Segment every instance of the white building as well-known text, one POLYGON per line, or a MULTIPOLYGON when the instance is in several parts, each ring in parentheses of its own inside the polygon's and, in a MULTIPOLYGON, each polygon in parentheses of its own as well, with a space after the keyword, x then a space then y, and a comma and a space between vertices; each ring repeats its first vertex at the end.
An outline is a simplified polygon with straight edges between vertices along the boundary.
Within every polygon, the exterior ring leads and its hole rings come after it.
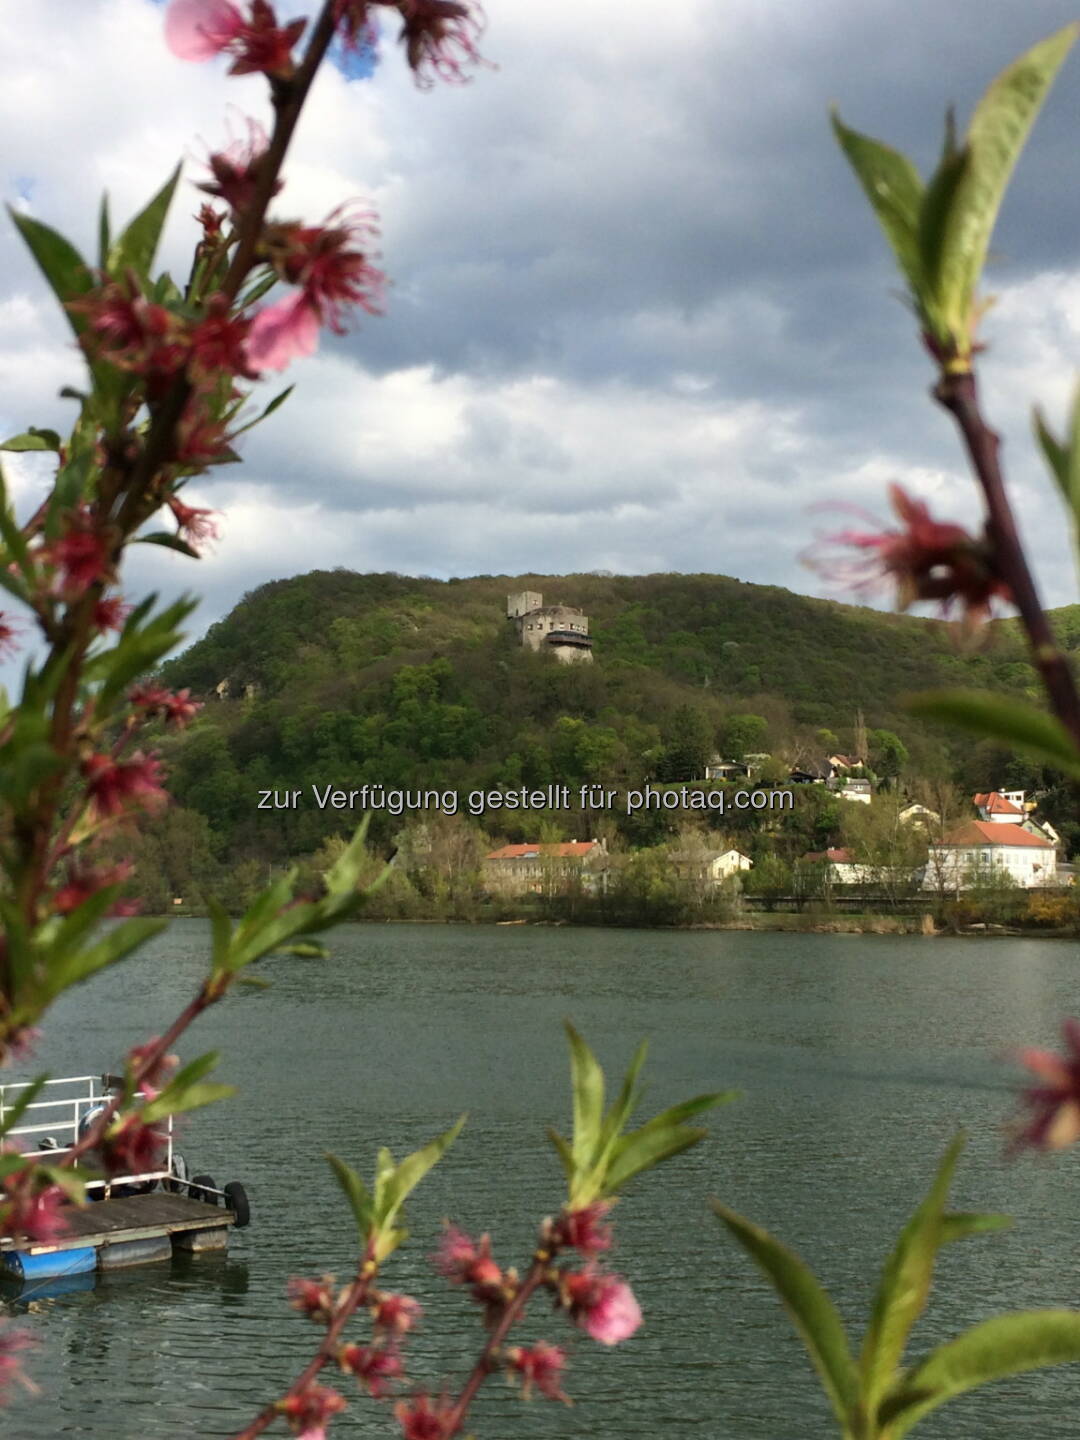
POLYGON ((803 861, 807 863, 822 863, 827 865, 829 881, 839 884, 865 884, 874 880, 875 873, 872 867, 857 862, 849 848, 838 847, 819 852, 810 852, 803 856, 803 861))
POLYGON ((902 808, 898 814, 900 822, 922 827, 925 831, 940 824, 940 815, 928 807, 917 802, 912 802, 902 808))
POLYGON ((737 873, 750 870, 753 866, 753 860, 749 857, 736 849, 731 848, 709 859, 709 872, 714 882, 719 883, 737 873))
POLYGON ((872 784, 868 779, 856 778, 844 781, 836 792, 839 798, 859 803, 872 804, 872 784))
POLYGON ((993 823, 1020 824, 1027 812, 1024 803, 1024 791, 1001 792, 993 791, 974 795, 973 800, 981 821, 993 823))
POLYGON ((931 843, 923 884, 923 889, 942 889, 953 891, 968 888, 989 877, 998 877, 1025 889, 1056 884, 1057 853, 1050 841, 1023 828, 1020 824, 996 820, 970 820, 944 837, 941 843, 931 843))

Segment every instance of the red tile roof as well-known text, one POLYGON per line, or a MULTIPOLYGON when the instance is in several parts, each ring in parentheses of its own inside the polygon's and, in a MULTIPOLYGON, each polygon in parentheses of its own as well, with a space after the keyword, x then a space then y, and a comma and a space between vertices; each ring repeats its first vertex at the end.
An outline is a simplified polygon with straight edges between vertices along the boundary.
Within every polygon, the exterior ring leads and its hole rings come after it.
POLYGON ((809 852, 803 858, 808 861, 819 861, 826 860, 835 864, 849 864, 854 863, 854 856, 850 849, 844 848, 833 848, 820 852, 809 852))
POLYGON ((989 814, 1014 814, 1021 815, 1025 813, 1022 808, 1007 799, 998 792, 977 793, 973 798, 973 802, 977 807, 985 809, 989 814))
POLYGON ((986 844, 1042 848, 1053 848, 1049 840, 1033 834, 1016 824, 972 820, 954 830, 944 837, 941 843, 950 846, 982 846, 986 844))
POLYGON ((506 845, 488 854, 485 858, 489 860, 499 860, 518 859, 537 856, 562 858, 575 857, 584 857, 593 851, 596 842, 561 842, 506 845))

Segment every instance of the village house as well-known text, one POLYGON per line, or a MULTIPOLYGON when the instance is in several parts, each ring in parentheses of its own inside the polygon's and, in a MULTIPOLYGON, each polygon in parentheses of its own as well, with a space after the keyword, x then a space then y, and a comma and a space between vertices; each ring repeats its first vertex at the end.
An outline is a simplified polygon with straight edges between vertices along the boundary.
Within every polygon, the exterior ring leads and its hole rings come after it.
POLYGON ((989 878, 999 878, 1026 889, 1057 884, 1057 852, 1050 840, 1012 821, 995 818, 991 820, 970 820, 931 845, 922 888, 955 891, 972 887, 989 878))
POLYGON ((734 876, 751 869, 754 863, 751 858, 733 847, 724 851, 694 850, 673 852, 670 856, 671 865, 682 877, 691 879, 710 888, 718 887, 734 876))
POLYGON ((940 815, 928 807, 917 802, 911 802, 898 811, 898 818, 901 823, 913 825, 928 831, 940 825, 941 821, 940 815))
POLYGON ((510 844, 490 852, 482 860, 481 871, 484 884, 490 891, 505 895, 514 895, 555 893, 573 882, 580 882, 584 890, 594 893, 605 888, 608 859, 606 841, 593 839, 588 841, 510 844))
POLYGON ((1046 820, 1036 820, 1033 813, 1037 808, 1037 802, 1027 800, 1025 790, 981 792, 972 797, 981 820, 999 824, 1017 824, 1030 833, 1048 840, 1054 847, 1059 847, 1061 837, 1052 824, 1046 820))
POLYGON ((857 862, 852 851, 845 847, 837 847, 818 852, 809 852, 802 857, 804 863, 826 865, 828 878, 833 884, 864 884, 870 882, 875 878, 873 868, 857 862))
POLYGON ((846 779, 836 788, 835 793, 841 798, 858 803, 871 804, 873 795, 872 783, 868 780, 863 778, 846 779))

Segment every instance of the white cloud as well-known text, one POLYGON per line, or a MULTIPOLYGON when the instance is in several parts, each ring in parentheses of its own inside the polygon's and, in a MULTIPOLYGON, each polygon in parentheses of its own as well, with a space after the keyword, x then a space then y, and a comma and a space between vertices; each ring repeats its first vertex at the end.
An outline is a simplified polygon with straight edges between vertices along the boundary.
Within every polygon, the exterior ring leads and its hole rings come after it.
MULTIPOLYGON (((833 498, 886 514, 884 488, 895 479, 928 497, 936 510, 977 525, 980 508, 955 436, 925 395, 930 375, 891 288, 884 247, 827 130, 826 104, 838 98, 850 120, 931 155, 937 144, 934 116, 951 95, 966 103, 1018 48, 1057 24, 1054 0, 1033 0, 1021 16, 1003 0, 914 1, 905 11, 841 0, 796 9, 777 0, 672 0, 662 13, 642 0, 490 5, 483 51, 499 64, 465 87, 416 92, 387 23, 375 80, 350 86, 333 70, 320 76, 296 139, 278 212, 316 219, 352 196, 370 197, 381 212, 389 310, 296 368, 297 394, 243 445, 246 462, 200 481, 200 501, 226 512, 226 538, 201 568, 161 552, 136 554, 131 582, 206 588, 208 622, 258 582, 325 564, 445 575, 518 569, 715 570, 817 592, 821 586, 796 560, 816 525, 809 506, 833 498), (951 58, 962 40, 967 61, 958 83, 951 58)), ((0 126, 12 142, 1 177, 9 199, 29 188, 29 208, 91 252, 101 189, 121 219, 143 204, 181 154, 189 164, 164 247, 166 261, 182 271, 191 241, 200 155, 269 110, 261 79, 226 80, 222 66, 178 63, 163 48, 160 8, 143 0, 44 0, 0 10, 6 81, 0 92, 0 126)), ((1071 242, 1080 206, 1053 166, 1071 163, 1073 98, 1056 96, 1037 130, 1004 216, 999 308, 988 318, 984 394, 1004 437, 1019 510, 1053 601, 1073 598, 1064 525, 1044 522, 1052 496, 1029 437, 1029 405, 1039 399, 1060 425, 1080 350, 1080 271, 1071 242)), ((10 229, 0 234, 0 422, 9 430, 71 419, 57 389, 81 379, 81 361, 33 266, 10 229)), ((43 476, 38 462, 9 467, 27 504, 43 476)))

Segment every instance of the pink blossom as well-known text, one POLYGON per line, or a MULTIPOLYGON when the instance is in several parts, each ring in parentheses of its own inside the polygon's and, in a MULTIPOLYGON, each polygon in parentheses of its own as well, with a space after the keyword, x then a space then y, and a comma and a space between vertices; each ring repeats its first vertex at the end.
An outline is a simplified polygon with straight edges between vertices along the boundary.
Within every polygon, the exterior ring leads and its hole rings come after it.
POLYGON ((293 359, 313 355, 318 347, 320 319, 317 311, 304 293, 288 296, 261 310, 253 317, 244 352, 248 363, 256 371, 285 369, 293 359))
MULTIPOLYGON (((211 195, 225 200, 234 213, 244 211, 252 203, 258 181, 259 168, 268 146, 268 136, 260 124, 253 119, 247 118, 248 132, 247 138, 232 138, 224 150, 210 154, 208 163, 211 174, 211 180, 198 183, 198 188, 211 195)), ((204 229, 220 230, 220 218, 211 210, 210 215, 203 220, 204 229)), ((277 195, 285 184, 280 178, 275 181, 271 195, 277 195)))
POLYGON ((110 630, 120 631, 127 617, 131 613, 132 606, 124 601, 120 595, 101 598, 94 607, 94 626, 102 632, 110 630))
POLYGON ((371 241, 378 234, 375 211, 365 209, 360 201, 333 211, 322 226, 283 224, 271 228, 264 242, 271 264, 287 282, 300 286, 319 319, 341 335, 347 306, 359 306, 371 314, 379 314, 386 276, 370 263, 371 241))
POLYGON ((610 1249, 613 1242, 611 1227, 603 1222, 613 1206, 613 1201, 598 1200, 576 1210, 565 1210, 553 1224, 553 1239, 561 1246, 579 1249, 583 1254, 592 1255, 610 1249))
POLYGON ((335 1308, 335 1303, 330 1277, 326 1276, 319 1282, 295 1276, 289 1280, 287 1290, 290 1306, 314 1321, 325 1323, 331 1319, 335 1308))
POLYGON ((243 376, 249 379, 258 378, 249 367, 243 350, 251 322, 246 317, 230 315, 229 303, 223 295, 216 295, 210 298, 205 315, 195 326, 190 335, 192 375, 197 379, 215 380, 223 373, 243 376))
POLYGON ((581 1272, 564 1272, 560 1280, 560 1286, 574 1323, 600 1343, 613 1346, 630 1337, 642 1323, 642 1313, 630 1286, 618 1276, 604 1272, 590 1263, 581 1272))
POLYGON ((512 1371, 517 1372, 522 1378, 523 1397, 528 1398, 533 1387, 547 1398, 560 1400, 571 1403, 560 1387, 561 1375, 566 1363, 564 1350, 541 1340, 530 1347, 512 1347, 507 1352, 507 1360, 512 1371))
POLYGON ((885 578, 895 583, 897 608, 905 610, 916 601, 937 600, 946 615, 955 604, 962 606, 964 623, 971 626, 989 618, 993 600, 1012 601, 1011 591, 1006 581, 997 573, 995 553, 989 539, 972 537, 962 526, 933 519, 926 503, 913 498, 899 485, 890 486, 891 507, 903 525, 901 529, 873 531, 846 530, 827 537, 805 555, 806 562, 829 578, 841 579, 858 589, 865 589, 885 578), (822 547, 827 546, 856 551, 857 555, 844 557, 822 547))
POLYGON ((483 63, 475 45, 483 28, 483 13, 478 4, 460 3, 456 0, 400 0, 398 6, 404 22, 399 39, 405 46, 408 63, 420 88, 430 88, 436 77, 451 83, 461 83, 467 81, 463 66, 483 63))
POLYGON ((1018 1051, 1015 1058, 1030 1070, 1041 1083, 1022 1092, 1022 1099, 1031 1111, 1030 1121, 1015 1134, 1012 1148, 1016 1150, 1026 1146, 1047 1150, 1062 1150, 1080 1139, 1080 1021, 1069 1018, 1062 1024, 1066 1051, 1064 1056, 1048 1050, 1029 1048, 1018 1051))
POLYGON ((8 616, 0 611, 0 659, 8 658, 16 652, 17 648, 16 638, 18 629, 17 624, 8 616))
POLYGON ((246 23, 243 15, 230 0, 171 0, 165 19, 165 35, 168 48, 179 58, 191 61, 204 61, 212 58, 223 50, 243 32, 246 23))
POLYGON ((174 496, 169 498, 167 503, 177 523, 180 534, 190 543, 197 544, 220 538, 217 524, 210 518, 217 512, 207 509, 189 507, 174 496))
POLYGON ((67 599, 79 598, 91 585, 111 577, 109 548, 105 540, 95 527, 93 518, 84 504, 69 513, 65 530, 59 539, 42 547, 41 558, 60 570, 59 591, 67 599))
POLYGON ((32 1173, 16 1172, 4 1179, 2 1190, 6 1192, 7 1210, 3 1228, 7 1234, 48 1243, 66 1231, 66 1223, 61 1211, 65 1196, 58 1186, 50 1185, 41 1190, 34 1191, 32 1173))
POLYGON ((414 1299, 403 1294, 386 1293, 378 1295, 371 1309, 374 1326, 391 1334, 400 1336, 411 1330, 423 1312, 420 1304, 414 1299))
MULTIPOLYGON (((65 883, 53 896, 53 906, 58 913, 67 914, 78 908, 102 889, 121 884, 128 879, 133 869, 131 861, 124 861, 110 868, 98 870, 88 866, 72 865, 65 883)), ((111 913, 117 913, 114 906, 111 913)))
POLYGON ((503 1280, 502 1271, 492 1258, 490 1236, 485 1233, 477 1243, 456 1226, 449 1225, 440 1241, 439 1247, 432 1259, 436 1269, 452 1283, 478 1287, 499 1286, 503 1280))
POLYGON ((7 1393, 13 1382, 18 1382, 31 1391, 37 1391, 36 1387, 23 1372, 20 1352, 37 1345, 38 1339, 26 1330, 11 1329, 6 1325, 0 1333, 0 1398, 7 1399, 7 1393))
MULTIPOLYGON (((152 1063, 141 1076, 139 1083, 139 1090, 149 1098, 158 1093, 153 1087, 162 1087, 179 1066, 179 1058, 174 1054, 165 1054, 152 1063)), ((143 1045, 134 1047, 128 1054, 127 1064, 133 1073, 138 1074, 159 1043, 160 1037, 153 1037, 143 1045)))
POLYGON ((113 1123, 102 1142, 103 1165, 109 1175, 130 1174, 141 1174, 160 1169, 164 1160, 166 1144, 165 1136, 142 1120, 138 1112, 132 1112, 113 1123))
POLYGON ((277 1410, 285 1416, 294 1434, 302 1437, 302 1440, 324 1440, 326 1422, 332 1415, 346 1409, 346 1403, 342 1396, 328 1387, 312 1383, 296 1395, 289 1396, 277 1402, 277 1410))
POLYGON ((190 699, 190 690, 186 688, 173 694, 162 687, 146 683, 134 687, 129 694, 130 703, 142 711, 147 718, 159 717, 178 729, 183 729, 203 707, 201 703, 190 699))
POLYGON ((343 1347, 338 1355, 339 1364, 344 1371, 355 1376, 373 1398, 381 1398, 388 1393, 389 1382, 401 1376, 404 1368, 400 1353, 395 1347, 363 1346, 352 1344, 343 1347))
POLYGON ((113 817, 123 812, 129 803, 156 814, 167 804, 168 798, 160 783, 160 762, 156 756, 146 756, 139 750, 126 762, 117 761, 107 754, 93 754, 83 762, 82 772, 88 783, 88 792, 98 814, 103 817, 113 817))
POLYGON ((408 1401, 400 1401, 394 1408, 395 1417, 401 1427, 403 1440, 447 1440, 452 1433, 450 1426, 452 1413, 449 1400, 444 1396, 433 1404, 426 1394, 420 1393, 408 1401))

